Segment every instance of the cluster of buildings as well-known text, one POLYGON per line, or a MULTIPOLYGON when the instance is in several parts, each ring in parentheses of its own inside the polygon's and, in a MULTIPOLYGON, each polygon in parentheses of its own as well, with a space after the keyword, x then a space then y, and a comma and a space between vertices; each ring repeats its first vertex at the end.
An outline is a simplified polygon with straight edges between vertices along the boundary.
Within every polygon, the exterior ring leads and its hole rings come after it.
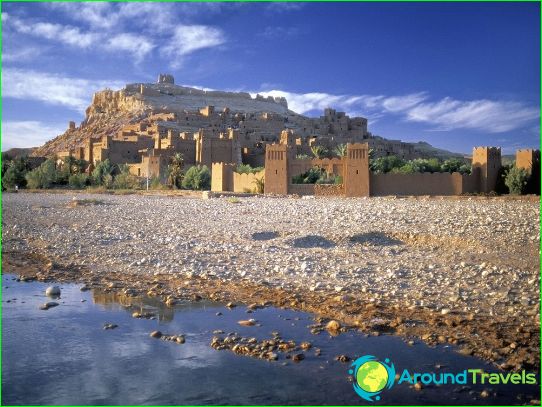
MULTIPOLYGON (((88 171, 92 171, 98 162, 108 159, 114 164, 126 164, 134 176, 165 179, 172 155, 183 154, 185 168, 195 165, 205 165, 212 170, 213 190, 232 191, 250 190, 257 177, 265 178, 265 192, 280 194, 319 194, 353 196, 386 195, 391 194, 414 195, 432 194, 447 195, 474 192, 488 192, 494 189, 501 164, 500 148, 475 147, 472 160, 473 168, 472 174, 369 174, 368 152, 371 148, 375 157, 393 155, 407 160, 425 156, 411 144, 375 137, 367 130, 367 118, 352 117, 328 107, 320 118, 305 117, 289 110, 285 99, 229 92, 199 90, 175 85, 172 75, 160 74, 157 84, 130 84, 120 91, 102 91, 94 95, 93 103, 87 112, 87 119, 110 108, 129 103, 131 108, 151 103, 155 108, 141 120, 124 126, 114 134, 104 135, 100 138, 88 138, 82 146, 58 154, 59 159, 69 155, 89 162, 88 171), (323 167, 328 174, 343 177, 342 185, 334 186, 294 184, 291 179, 314 166, 323 167), (312 147, 319 145, 331 151, 340 144, 347 145, 347 156, 327 159, 310 159, 312 147), (262 174, 236 175, 235 168, 240 164, 248 164, 254 167, 266 167, 262 174), (209 104, 201 106, 204 101, 211 101, 219 106, 209 104)), ((532 150, 519 150, 517 158, 518 165, 530 169, 535 161, 539 162, 539 152, 532 150)), ((75 123, 70 122, 69 131, 76 131, 75 123)))

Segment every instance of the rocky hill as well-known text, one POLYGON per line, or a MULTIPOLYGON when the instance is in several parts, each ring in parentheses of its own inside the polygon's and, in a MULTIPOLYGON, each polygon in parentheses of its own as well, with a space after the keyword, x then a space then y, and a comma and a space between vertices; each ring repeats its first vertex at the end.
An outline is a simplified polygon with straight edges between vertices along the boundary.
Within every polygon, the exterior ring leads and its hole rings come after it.
MULTIPOLYGON (((64 133, 32 151, 32 156, 48 156, 80 146, 91 137, 97 139, 105 135, 117 134, 124 126, 145 120, 151 124, 160 113, 175 113, 182 116, 189 112, 194 113, 207 106, 213 106, 216 112, 228 111, 232 115, 239 113, 246 117, 264 113, 271 114, 281 123, 277 135, 284 126, 304 134, 316 129, 323 134, 326 130, 312 119, 289 110, 286 99, 277 97, 264 97, 260 95, 253 97, 248 93, 240 92, 211 91, 175 85, 170 75, 160 75, 158 83, 151 84, 137 83, 126 85, 123 89, 116 91, 108 89, 94 93, 90 106, 86 110, 85 118, 78 127, 72 122, 64 133)), ((430 149, 439 157, 448 157, 456 154, 436 149, 425 143, 420 143, 420 156, 425 156, 430 149)), ((195 132, 199 129, 190 124, 187 119, 187 123, 178 122, 175 131, 195 132)), ((276 131, 274 127, 266 133, 261 129, 266 140, 270 131, 276 131)), ((204 122, 201 127, 212 126, 210 119, 208 123, 204 122)))

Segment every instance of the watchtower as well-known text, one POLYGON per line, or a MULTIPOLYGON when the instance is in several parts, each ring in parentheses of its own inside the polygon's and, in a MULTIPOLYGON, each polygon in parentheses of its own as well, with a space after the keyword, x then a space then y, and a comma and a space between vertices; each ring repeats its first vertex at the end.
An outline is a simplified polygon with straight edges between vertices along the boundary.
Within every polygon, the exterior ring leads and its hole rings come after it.
POLYGON ((497 179, 501 165, 501 149, 496 147, 475 147, 473 150, 472 165, 472 171, 474 176, 477 177, 478 185, 478 192, 488 193, 495 190, 497 179))
POLYGON ((345 196, 350 197, 358 197, 369 196, 369 168, 368 145, 367 143, 349 143, 347 146, 347 153, 344 159, 345 165, 343 165, 343 180, 345 196))

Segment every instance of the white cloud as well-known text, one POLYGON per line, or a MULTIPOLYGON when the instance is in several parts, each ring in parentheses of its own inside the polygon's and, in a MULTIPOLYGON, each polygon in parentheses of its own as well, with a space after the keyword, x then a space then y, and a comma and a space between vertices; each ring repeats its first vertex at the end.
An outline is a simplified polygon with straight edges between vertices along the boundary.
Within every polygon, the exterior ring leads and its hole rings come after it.
POLYGON ((465 128, 476 129, 496 133, 511 131, 539 118, 539 108, 529 107, 517 102, 507 101, 478 100, 470 101, 460 101, 449 98, 445 98, 439 101, 430 103, 422 103, 412 108, 407 111, 407 120, 411 121, 428 123, 437 125, 439 129, 446 130, 458 128, 465 128))
POLYGON ((113 36, 108 39, 105 45, 106 48, 111 51, 125 51, 132 54, 135 58, 136 62, 141 62, 149 52, 156 46, 149 40, 146 37, 128 33, 121 33, 113 36))
POLYGON ((106 2, 83 2, 79 3, 63 2, 53 2, 44 4, 48 7, 62 11, 70 17, 74 19, 88 23, 92 28, 107 29, 114 27, 118 22, 118 15, 113 12, 113 5, 106 2))
POLYGON ((58 24, 39 22, 33 22, 27 21, 6 13, 2 13, 2 18, 5 23, 19 33, 30 35, 36 37, 57 41, 69 45, 83 48, 87 48, 96 42, 100 38, 96 33, 82 32, 78 27, 66 26, 58 24))
POLYGON ((90 80, 65 77, 53 74, 20 69, 7 68, 3 70, 2 79, 2 96, 27 100, 33 100, 55 105, 61 105, 82 113, 89 104, 93 93, 104 88, 120 88, 124 86, 124 82, 116 81, 90 80))
POLYGON ((429 95, 425 92, 420 92, 396 96, 372 95, 336 95, 325 93, 295 93, 278 90, 258 92, 265 96, 281 96, 287 98, 290 109, 302 114, 314 110, 322 110, 327 107, 331 107, 345 111, 351 115, 361 115, 366 117, 379 119, 387 115, 396 115, 407 121, 423 123, 436 127, 432 130, 444 131, 456 129, 473 129, 493 133, 501 133, 521 128, 539 119, 539 109, 518 102, 510 101, 479 100, 467 101, 456 100, 448 97, 438 100, 431 101, 429 95))
MULTIPOLYGON (((8 32, 13 32, 63 44, 71 47, 94 51, 101 50, 112 53, 124 52, 131 55, 135 63, 140 63, 156 48, 158 43, 164 43, 161 53, 170 59, 172 67, 179 67, 186 56, 201 49, 219 46, 225 42, 225 35, 221 29, 205 25, 179 24, 175 19, 175 12, 189 5, 182 5, 147 3, 131 3, 119 5, 96 2, 98 3, 52 3, 49 7, 65 11, 72 19, 87 22, 91 29, 86 30, 75 26, 30 20, 2 13, 2 20, 8 32), (137 34, 124 28, 132 29, 135 27, 140 28, 137 34)), ((215 6, 201 6, 199 10, 205 9, 216 10, 215 6)))
POLYGON ((1 149, 4 151, 13 148, 24 148, 40 146, 49 140, 63 133, 67 127, 67 123, 63 124, 54 124, 44 123, 37 121, 3 121, 1 126, 2 132, 2 144, 1 149))
POLYGON ((183 61, 183 57, 198 50, 219 46, 225 42, 225 36, 222 30, 214 27, 202 25, 182 25, 176 27, 173 35, 169 42, 162 48, 162 52, 165 56, 173 59, 171 63, 173 67, 180 66, 183 61))
POLYGON ((42 51, 40 48, 30 47, 20 48, 12 51, 3 49, 2 53, 2 62, 21 62, 30 60, 35 58, 40 55, 42 51))

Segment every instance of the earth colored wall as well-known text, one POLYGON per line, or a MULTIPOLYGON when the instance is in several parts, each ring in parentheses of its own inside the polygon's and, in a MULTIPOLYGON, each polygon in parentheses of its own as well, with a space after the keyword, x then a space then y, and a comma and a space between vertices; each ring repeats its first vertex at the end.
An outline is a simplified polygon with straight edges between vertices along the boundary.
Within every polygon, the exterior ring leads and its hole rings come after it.
POLYGON ((291 194, 296 194, 301 196, 310 195, 314 195, 315 193, 315 184, 289 184, 288 187, 288 193, 291 194))
POLYGON ((265 170, 255 173, 244 173, 240 174, 233 171, 233 192, 255 192, 257 185, 255 181, 258 179, 261 179, 265 177, 265 170))
POLYGON ((398 174, 389 173, 385 174, 370 174, 370 192, 371 196, 399 195, 459 195, 466 192, 472 192, 476 184, 473 176, 469 175, 463 175, 459 173, 428 173, 398 174))

